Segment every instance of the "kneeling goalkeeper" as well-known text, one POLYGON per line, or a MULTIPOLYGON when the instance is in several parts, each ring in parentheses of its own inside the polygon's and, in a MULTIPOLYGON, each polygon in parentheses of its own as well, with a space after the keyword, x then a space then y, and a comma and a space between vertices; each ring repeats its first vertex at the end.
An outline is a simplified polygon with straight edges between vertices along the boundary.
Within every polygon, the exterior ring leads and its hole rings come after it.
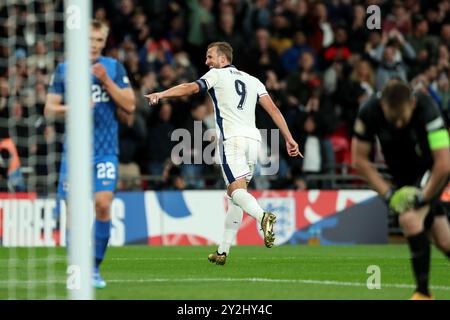
POLYGON ((416 300, 433 299, 429 289, 430 249, 430 239, 450 259, 450 227, 446 212, 440 200, 440 195, 449 181, 450 169, 449 133, 439 109, 428 95, 418 92, 413 93, 407 83, 391 79, 380 93, 374 95, 361 109, 355 124, 352 145, 353 161, 358 171, 368 182, 386 201, 391 210, 399 215, 399 222, 407 239, 411 253, 411 261, 417 287, 411 299, 416 300), (390 185, 377 171, 369 160, 376 136, 379 140, 389 171, 392 176, 394 185, 390 185))

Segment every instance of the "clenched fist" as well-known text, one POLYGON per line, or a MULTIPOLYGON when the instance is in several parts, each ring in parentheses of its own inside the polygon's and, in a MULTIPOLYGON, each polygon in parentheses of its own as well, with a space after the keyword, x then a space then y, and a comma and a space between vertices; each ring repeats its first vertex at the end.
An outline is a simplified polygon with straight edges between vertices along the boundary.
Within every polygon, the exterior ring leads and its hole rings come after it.
POLYGON ((104 83, 108 78, 108 76, 105 68, 102 64, 98 63, 95 63, 92 67, 92 71, 95 77, 99 79, 100 82, 104 83))

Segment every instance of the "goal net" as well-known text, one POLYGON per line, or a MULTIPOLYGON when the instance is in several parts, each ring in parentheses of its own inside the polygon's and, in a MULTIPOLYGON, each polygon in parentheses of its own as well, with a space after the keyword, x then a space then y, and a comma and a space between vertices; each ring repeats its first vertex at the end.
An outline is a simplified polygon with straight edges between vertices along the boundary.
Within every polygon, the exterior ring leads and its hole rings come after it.
POLYGON ((44 108, 47 89, 50 78, 56 66, 64 57, 64 4, 62 0, 1 0, 0 5, 0 299, 63 299, 67 297, 66 282, 66 273, 65 226, 65 206, 57 204, 56 191, 65 120, 49 119, 44 118, 44 108))

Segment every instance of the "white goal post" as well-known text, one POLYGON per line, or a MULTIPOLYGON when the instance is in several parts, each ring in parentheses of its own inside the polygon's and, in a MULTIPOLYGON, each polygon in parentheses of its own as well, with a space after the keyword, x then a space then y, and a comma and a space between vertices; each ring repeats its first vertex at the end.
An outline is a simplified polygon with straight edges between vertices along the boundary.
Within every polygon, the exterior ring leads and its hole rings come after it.
POLYGON ((68 295, 70 299, 78 299, 88 300, 94 298, 91 279, 93 264, 92 233, 91 229, 92 195, 92 154, 91 145, 92 138, 91 85, 90 60, 89 53, 90 25, 92 8, 90 0, 67 0, 65 4, 65 49, 68 66, 67 82, 69 111, 66 120, 67 125, 69 194, 68 199, 70 226, 68 280, 68 295), (69 283, 71 279, 75 283, 69 283))

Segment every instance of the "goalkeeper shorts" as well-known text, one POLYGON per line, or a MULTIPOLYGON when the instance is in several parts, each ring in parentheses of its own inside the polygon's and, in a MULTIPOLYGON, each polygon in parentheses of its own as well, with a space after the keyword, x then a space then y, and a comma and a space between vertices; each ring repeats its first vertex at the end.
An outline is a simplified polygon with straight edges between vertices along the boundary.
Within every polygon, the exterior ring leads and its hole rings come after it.
MULTIPOLYGON (((441 190, 437 194, 430 202, 430 210, 425 219, 424 224, 426 230, 430 229, 433 223, 436 216, 443 216, 447 214, 448 208, 445 207, 441 199, 441 196, 447 185, 444 185, 441 190)), ((430 171, 427 171, 417 183, 416 186, 422 188, 425 186, 429 179, 430 171)))

